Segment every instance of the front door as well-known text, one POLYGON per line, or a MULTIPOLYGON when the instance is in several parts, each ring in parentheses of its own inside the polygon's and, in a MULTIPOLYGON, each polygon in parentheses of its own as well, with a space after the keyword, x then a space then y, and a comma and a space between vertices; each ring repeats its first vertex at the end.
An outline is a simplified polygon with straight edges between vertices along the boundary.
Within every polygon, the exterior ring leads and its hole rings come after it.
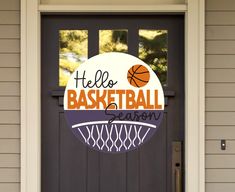
POLYGON ((80 15, 43 15, 41 26, 41 99, 41 143, 42 165, 41 172, 42 192, 183 192, 184 179, 183 173, 184 163, 184 81, 184 16, 180 15, 126 14, 100 14, 80 15), (165 107, 164 116, 161 126, 153 137, 146 143, 137 149, 126 153, 110 154, 95 151, 86 146, 75 137, 66 124, 63 108, 63 95, 66 84, 71 73, 85 60, 97 54, 112 51, 129 53, 145 61, 158 76, 163 86, 165 97, 165 107))

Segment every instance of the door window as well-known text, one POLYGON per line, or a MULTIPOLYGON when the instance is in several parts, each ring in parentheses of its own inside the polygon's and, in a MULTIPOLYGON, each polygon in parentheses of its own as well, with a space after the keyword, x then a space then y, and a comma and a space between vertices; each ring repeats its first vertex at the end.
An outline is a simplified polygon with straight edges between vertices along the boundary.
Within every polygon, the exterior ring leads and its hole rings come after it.
POLYGON ((87 60, 88 56, 88 30, 60 30, 59 33, 59 47, 60 45, 59 52, 59 86, 66 86, 70 76, 80 64, 87 60))
POLYGON ((108 52, 120 52, 127 53, 128 51, 128 47, 127 43, 128 39, 128 31, 124 29, 116 30, 99 30, 99 52, 100 54, 108 52))
MULTIPOLYGON (((89 30, 81 30, 59 30, 59 86, 65 87, 70 76, 79 65, 88 59, 88 50, 89 30)), ((151 29, 138 29, 138 38, 135 40, 138 41, 138 57, 150 66, 157 75, 161 82, 163 86, 167 86, 167 72, 168 68, 167 61, 167 54, 168 50, 167 35, 168 35, 167 30, 151 29)), ((98 45, 94 43, 92 46, 99 47, 99 54, 110 52, 119 52, 128 53, 128 29, 103 29, 98 31, 98 41, 98 45)))
POLYGON ((167 30, 158 30, 140 29, 139 32, 139 58, 149 65, 152 69, 157 75, 161 82, 163 86, 167 86, 167 53, 168 49, 167 44, 167 30))

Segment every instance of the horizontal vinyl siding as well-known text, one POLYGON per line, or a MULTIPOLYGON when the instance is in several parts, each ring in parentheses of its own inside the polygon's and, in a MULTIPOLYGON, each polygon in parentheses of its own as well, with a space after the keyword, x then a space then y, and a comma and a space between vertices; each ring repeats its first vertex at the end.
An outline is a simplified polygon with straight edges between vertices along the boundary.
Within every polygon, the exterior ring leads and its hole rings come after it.
POLYGON ((20 37, 20 29, 19 25, 1 25, 0 28, 0 39, 6 38, 7 40, 8 38, 15 39, 19 39, 20 37))
MULTIPOLYGON (((20 96, 20 83, 18 82, 0 82, 0 97, 3 96, 20 96)), ((0 69, 2 69, 1 67, 0 69)))
POLYGON ((20 166, 20 154, 0 154, 0 169, 3 168, 19 168, 20 166))
POLYGON ((214 97, 218 98, 222 97, 220 98, 230 98, 228 97, 234 98, 235 96, 235 83, 231 82, 229 83, 206 83, 206 98, 214 98, 214 97))
POLYGON ((20 4, 20 0, 1 0, 0 3, 0 192, 20 192, 20 9, 19 11, 20 4))
POLYGON ((235 98, 206 98, 206 107, 207 111, 224 111, 231 112, 235 111, 235 98))
POLYGON ((10 11, 8 10, 15 11, 19 11, 20 7, 20 0, 6 0, 8 1, 1 0, 0 3, 0 10, 6 10, 10 11))
POLYGON ((21 67, 20 66, 20 54, 18 53, 14 53, 16 54, 12 53, 9 54, 5 53, 6 54, 2 53, 0 55, 0 67, 13 68, 21 67))
MULTIPOLYGON (((221 40, 215 40, 211 41, 213 40, 208 40, 206 44, 206 54, 210 54, 214 55, 215 54, 220 55, 224 54, 222 55, 233 54, 234 56, 235 52, 235 40, 225 40, 227 41, 221 40)), ((234 17, 235 19, 235 14, 234 17)))
MULTIPOLYGON (((20 22, 20 11, 0 11, 0 25, 14 25, 18 24, 19 26, 20 22)), ((9 1, 5 1, 6 3, 9 1)))
POLYGON ((20 40, 18 39, 0 39, 0 53, 19 53, 20 51, 20 40))
POLYGON ((206 36, 207 40, 226 40, 235 39, 235 26, 207 26, 206 29, 206 36))
POLYGON ((20 182, 20 169, 18 168, 0 168, 0 181, 5 183, 9 182, 8 183, 12 182, 13 183, 20 182))
POLYGON ((8 138, 11 139, 20 138, 20 125, 18 124, 4 124, 0 125, 0 139, 8 138))
POLYGON ((6 97, 2 96, 1 98, 0 96, 0 110, 20 110, 20 97, 6 97))
POLYGON ((206 61, 205 66, 206 64, 206 69, 235 69, 235 55, 218 55, 212 54, 210 55, 206 55, 206 61))
POLYGON ((0 81, 3 82, 19 82, 20 80, 20 68, 2 68, 0 72, 0 81))
POLYGON ((12 154, 12 153, 16 154, 20 153, 20 147, 19 142, 20 144, 20 139, 5 138, 1 138, 0 141, 0 153, 12 154))
POLYGON ((234 192, 235 187, 235 183, 207 183, 206 188, 206 192, 234 192))
POLYGON ((235 112, 226 112, 215 111, 211 112, 206 112, 206 125, 211 125, 215 126, 220 125, 232 126, 235 125, 235 112))
POLYGON ((235 23, 235 19, 234 21, 235 15, 235 11, 207 11, 206 14, 206 25, 209 26, 233 26, 235 23))
POLYGON ((206 192, 219 192, 223 191, 230 192, 235 192, 235 0, 206 0, 206 192), (226 150, 221 150, 221 139, 226 139, 226 150))
POLYGON ((206 69, 206 82, 209 83, 214 83, 218 82, 219 83, 230 83, 235 81, 235 69, 206 69))
POLYGON ((20 192, 20 184, 16 182, 17 183, 10 182, 12 183, 0 183, 0 191, 3 192, 20 192))
POLYGON ((235 131, 235 126, 228 125, 230 126, 222 125, 223 126, 215 125, 216 126, 211 125, 207 125, 206 128, 206 139, 209 140, 217 140, 221 139, 221 138, 230 140, 234 139, 235 131))
POLYGON ((206 10, 209 11, 234 11, 235 9, 235 1, 233 0, 206 0, 206 10))
POLYGON ((207 169, 206 172, 206 182, 215 183, 219 183, 224 182, 224 183, 228 182, 233 183, 235 182, 235 169, 207 169))
MULTIPOLYGON (((235 155, 235 149, 234 151, 235 145, 235 140, 226 140, 226 150, 221 150, 221 141, 219 139, 213 140, 207 139, 206 144, 206 155, 216 155, 220 154, 221 155, 235 155)), ((206 164, 206 167, 210 166, 206 164)))

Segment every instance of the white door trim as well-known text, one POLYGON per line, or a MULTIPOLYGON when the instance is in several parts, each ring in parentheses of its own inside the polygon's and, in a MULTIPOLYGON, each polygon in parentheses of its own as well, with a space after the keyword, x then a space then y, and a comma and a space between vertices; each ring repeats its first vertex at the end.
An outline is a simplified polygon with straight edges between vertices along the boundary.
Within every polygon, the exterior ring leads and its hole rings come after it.
POLYGON ((184 12, 188 9, 186 4, 177 4, 175 5, 117 5, 113 6, 107 5, 97 5, 93 6, 89 5, 39 5, 39 11, 42 12, 114 12, 112 11, 119 12, 184 12))
POLYGON ((204 5, 204 0, 188 0, 187 4, 177 5, 135 6, 65 6, 39 5, 38 0, 21 0, 21 192, 41 192, 41 137, 40 132, 41 126, 40 109, 41 111, 40 84, 41 80, 40 73, 40 14, 43 12, 106 12, 110 11, 127 12, 161 12, 165 13, 180 12, 185 13, 185 99, 185 141, 186 145, 185 152, 186 176, 185 186, 186 192, 205 192, 205 141, 204 133, 205 125, 204 121, 205 111, 205 98, 204 57, 205 53, 204 48, 205 41, 204 32, 204 16, 205 12, 204 5))

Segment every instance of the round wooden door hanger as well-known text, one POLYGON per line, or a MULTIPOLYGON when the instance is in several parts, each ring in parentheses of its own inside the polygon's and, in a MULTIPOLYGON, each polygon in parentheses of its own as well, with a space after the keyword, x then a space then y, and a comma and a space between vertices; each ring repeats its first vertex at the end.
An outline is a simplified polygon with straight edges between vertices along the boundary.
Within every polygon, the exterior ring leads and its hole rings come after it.
POLYGON ((84 63, 80 65, 77 69, 71 76, 66 87, 64 95, 64 106, 65 114, 69 127, 75 136, 88 146, 96 150, 109 153, 120 153, 135 149, 149 140, 158 129, 163 118, 164 108, 164 96, 161 84, 157 76, 146 63, 135 57, 128 54, 112 52, 95 56, 89 59, 84 63))

